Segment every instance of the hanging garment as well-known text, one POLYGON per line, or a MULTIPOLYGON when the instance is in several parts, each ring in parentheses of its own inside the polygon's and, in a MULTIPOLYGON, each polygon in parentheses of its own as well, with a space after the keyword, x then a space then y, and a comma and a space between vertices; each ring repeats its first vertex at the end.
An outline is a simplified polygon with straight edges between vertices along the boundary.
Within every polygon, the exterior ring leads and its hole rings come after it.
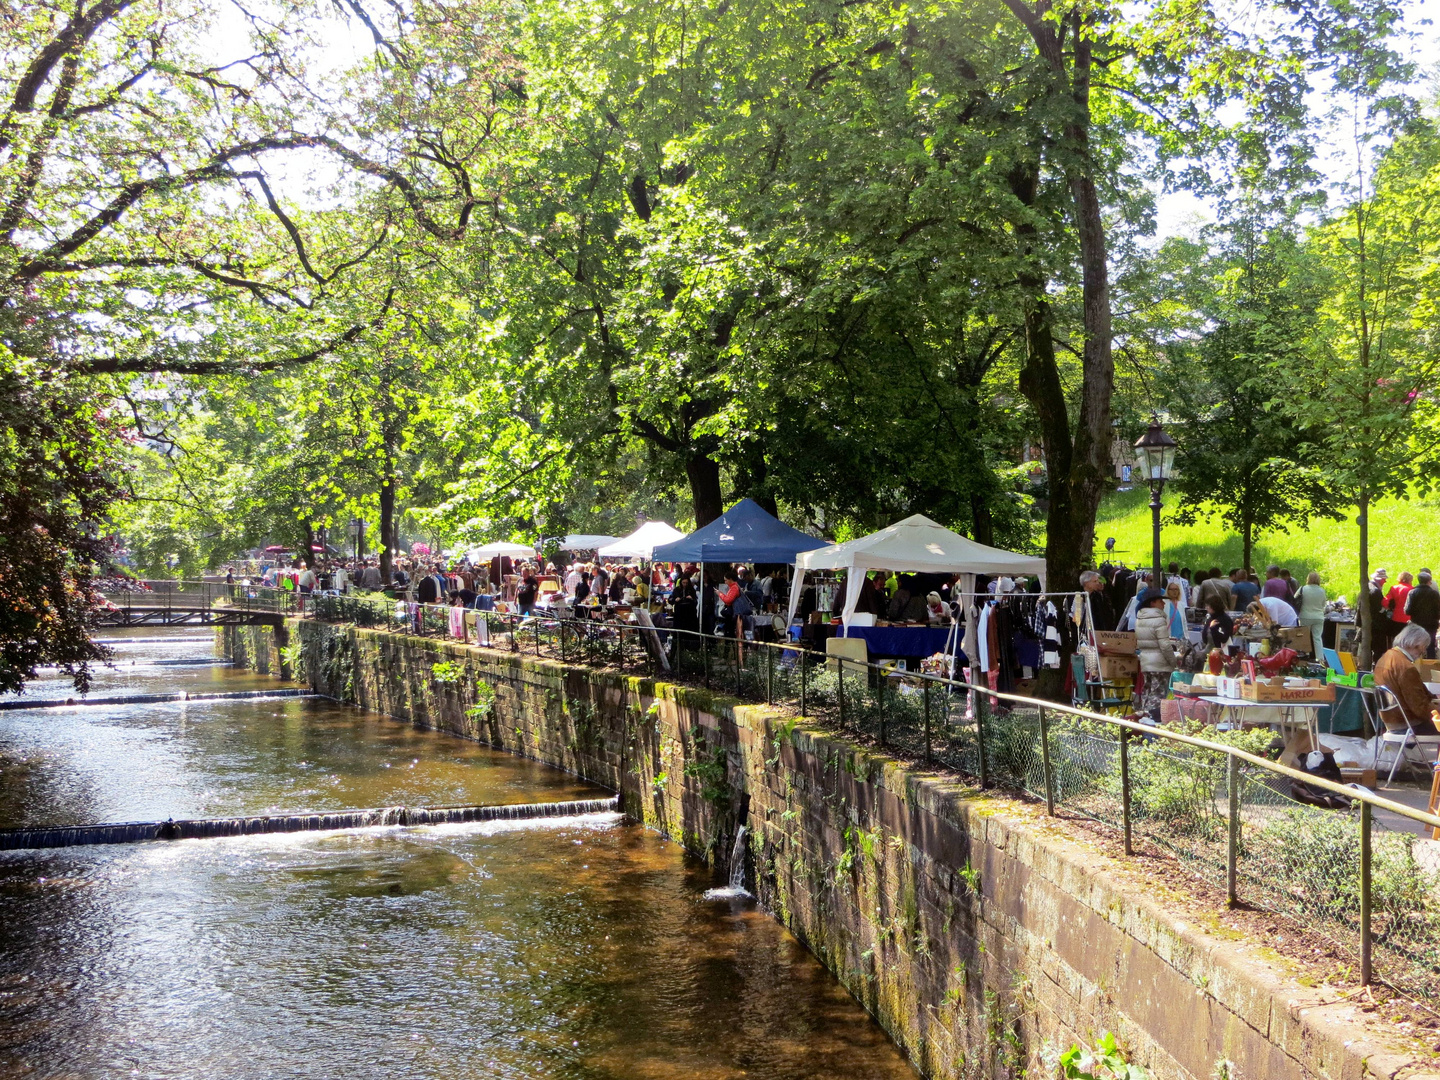
POLYGON ((460 606, 452 606, 448 611, 450 637, 463 641, 466 639, 465 620, 465 609, 460 606))
POLYGON ((1060 666, 1061 641, 1058 614, 1054 604, 1047 598, 1036 604, 1034 618, 1034 628, 1042 644, 1041 667, 1055 669, 1060 666))
POLYGON ((988 602, 980 609, 975 636, 975 654, 977 658, 980 671, 988 674, 991 668, 988 628, 992 605, 988 602))

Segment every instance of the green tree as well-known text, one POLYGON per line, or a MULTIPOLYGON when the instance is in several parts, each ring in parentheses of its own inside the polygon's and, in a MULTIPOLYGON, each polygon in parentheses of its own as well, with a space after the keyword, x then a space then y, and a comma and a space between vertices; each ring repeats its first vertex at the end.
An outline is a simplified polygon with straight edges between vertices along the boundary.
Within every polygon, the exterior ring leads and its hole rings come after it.
POLYGON ((92 613, 98 601, 94 575, 108 560, 110 542, 101 529, 106 511, 120 489, 118 449, 123 430, 106 411, 104 398, 55 366, 17 357, 0 348, 0 693, 19 692, 41 664, 58 664, 81 691, 88 687, 92 665, 108 654, 88 636, 92 613))
POLYGON ((1325 293, 1309 343, 1310 363, 1280 372, 1294 389, 1287 401, 1298 419, 1317 433, 1316 445, 1325 455, 1328 480, 1358 511, 1362 663, 1369 662, 1373 629, 1364 599, 1369 582, 1368 515, 1370 506, 1381 497, 1407 498, 1416 485, 1428 486, 1428 467, 1434 461, 1433 398, 1440 386, 1440 365, 1433 346, 1433 320, 1440 297, 1433 269, 1440 254, 1440 142, 1430 125, 1418 122, 1379 157, 1368 191, 1314 231, 1307 243, 1308 254, 1323 269, 1325 293))
MULTIPOLYGON (((1171 416, 1178 421, 1177 478, 1172 487, 1181 497, 1173 518, 1184 525, 1216 514, 1242 537, 1243 565, 1249 568, 1256 533, 1291 526, 1305 527, 1313 515, 1338 517, 1342 499, 1330 489, 1316 441, 1319 431, 1299 423, 1296 412, 1277 399, 1275 372, 1307 368, 1306 344, 1323 297, 1293 230, 1282 224, 1267 231, 1253 214, 1226 231, 1224 247, 1208 260, 1197 313, 1208 327, 1195 348, 1177 347, 1165 380, 1171 416)), ((1197 256, 1194 245, 1176 243, 1187 250, 1180 257, 1197 256)))

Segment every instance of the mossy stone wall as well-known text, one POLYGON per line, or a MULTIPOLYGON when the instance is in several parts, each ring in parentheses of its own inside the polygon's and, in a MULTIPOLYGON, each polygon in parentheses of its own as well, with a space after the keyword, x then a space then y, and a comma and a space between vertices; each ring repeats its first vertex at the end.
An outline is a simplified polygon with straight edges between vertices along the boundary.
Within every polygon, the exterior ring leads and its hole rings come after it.
MULTIPOLYGON (((621 792, 626 812, 708 860, 723 880, 737 825, 748 825, 747 880, 761 904, 816 954, 929 1077, 962 1080, 1047 1072, 1045 1054, 1108 1030, 1155 1076, 1207 1080, 1222 1068, 1236 1078, 1414 1076, 1414 1060, 1375 1045, 1324 996, 1255 961, 1254 955, 1182 923, 1117 883, 1106 858, 1066 837, 1046 822, 1043 809, 989 796, 947 777, 910 767, 771 708, 747 705, 703 691, 460 644, 306 621, 291 622, 291 641, 300 641, 298 670, 285 672, 338 699, 546 762, 621 792)), ((231 656, 270 658, 258 628, 224 630, 231 656)))

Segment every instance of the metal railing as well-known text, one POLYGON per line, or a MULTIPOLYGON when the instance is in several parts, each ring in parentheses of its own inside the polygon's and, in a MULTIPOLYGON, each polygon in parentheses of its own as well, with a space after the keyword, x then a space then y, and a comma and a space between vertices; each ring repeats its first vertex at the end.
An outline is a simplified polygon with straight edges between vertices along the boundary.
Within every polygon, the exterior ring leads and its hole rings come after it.
MULTIPOLYGON (((1115 828, 1127 857, 1144 845, 1168 852, 1227 898, 1229 907, 1256 907, 1283 915, 1326 942, 1337 969, 1326 976, 1367 985, 1375 978, 1435 1007, 1440 1001, 1440 871, 1418 858, 1416 825, 1440 830, 1440 816, 1281 765, 1254 752, 1264 740, 1251 732, 1224 732, 1192 722, 1158 727, 1055 702, 990 690, 965 681, 817 654, 789 642, 742 641, 675 629, 651 629, 616 621, 476 612, 489 647, 580 665, 603 667, 719 690, 743 700, 784 706, 888 751, 1041 800, 1050 815, 1063 810, 1115 828), (1313 804, 1329 795, 1345 802, 1333 809, 1313 804)), ((424 636, 450 636, 449 608, 318 595, 307 604, 314 617, 424 636)))
POLYGON ((143 587, 120 587, 101 590, 107 601, 126 614, 155 611, 169 615, 175 612, 204 610, 220 606, 245 610, 262 610, 289 614, 297 612, 299 598, 296 592, 274 587, 176 579, 151 579, 132 583, 143 587))

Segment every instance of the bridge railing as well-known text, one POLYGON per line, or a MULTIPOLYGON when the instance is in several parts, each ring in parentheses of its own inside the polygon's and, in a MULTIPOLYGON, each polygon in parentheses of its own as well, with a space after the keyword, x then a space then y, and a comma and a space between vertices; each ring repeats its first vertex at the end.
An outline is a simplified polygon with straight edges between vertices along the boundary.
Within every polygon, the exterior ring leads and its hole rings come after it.
MULTIPOLYGON (((1440 816, 1288 767, 1268 758, 1269 729, 1225 731, 1191 722, 1161 726, 971 684, 966 679, 898 670, 893 666, 821 656, 790 642, 743 641, 675 629, 649 629, 614 621, 479 612, 466 634, 495 648, 573 664, 607 668, 718 690, 747 701, 780 705, 905 758, 1042 801, 1048 813, 1087 819, 1112 832, 1123 855, 1171 855, 1202 897, 1213 897, 1218 906, 1259 908, 1285 917, 1306 941, 1307 952, 1332 957, 1331 981, 1368 983, 1377 978, 1434 1007, 1440 1004, 1440 876, 1421 851, 1422 835, 1440 829, 1440 816)), ((323 619, 434 637, 451 635, 450 608, 319 595, 310 600, 310 614, 323 619)))
POLYGON ((168 579, 149 579, 127 582, 123 585, 102 590, 105 599, 127 615, 139 612, 162 612, 165 616, 184 611, 201 611, 223 606, 234 609, 287 613, 298 611, 297 594, 293 591, 271 587, 196 580, 168 579))

